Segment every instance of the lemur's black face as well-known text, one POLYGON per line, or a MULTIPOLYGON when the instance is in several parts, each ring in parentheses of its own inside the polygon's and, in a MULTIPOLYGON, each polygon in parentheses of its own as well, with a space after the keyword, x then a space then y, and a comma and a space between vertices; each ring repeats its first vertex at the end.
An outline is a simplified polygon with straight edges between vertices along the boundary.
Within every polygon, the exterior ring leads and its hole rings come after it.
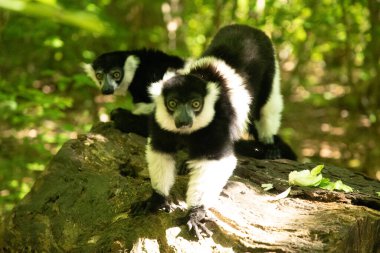
POLYGON ((118 51, 106 53, 99 56, 95 60, 91 65, 85 66, 85 69, 88 74, 101 88, 101 92, 106 95, 110 94, 121 95, 125 95, 129 86, 134 78, 135 72, 138 66, 139 62, 139 58, 135 55, 127 54, 124 52, 118 51))
POLYGON ((207 82, 197 76, 184 74, 186 75, 178 75, 166 80, 152 84, 149 91, 156 105, 155 114, 155 119, 162 129, 176 133, 185 134, 191 133, 205 127, 213 120, 215 111, 214 106, 219 94, 219 89, 216 83, 207 82))
POLYGON ((98 82, 101 87, 101 90, 103 94, 113 94, 115 90, 120 84, 124 73, 122 69, 118 67, 115 67, 109 70, 106 70, 102 68, 95 69, 95 76, 98 82))
POLYGON ((101 55, 93 62, 92 66, 95 73, 95 77, 98 83, 101 88, 101 92, 104 94, 113 94, 114 92, 121 83, 123 79, 124 73, 124 68, 126 57, 126 55, 118 53, 112 52, 113 53, 108 53, 101 55))
POLYGON ((202 80, 194 76, 188 75, 186 76, 178 76, 167 81, 166 86, 163 91, 165 105, 168 112, 172 117, 174 121, 176 127, 179 129, 191 128, 193 124, 195 117, 200 114, 203 108, 204 103, 204 99, 207 93, 206 88, 206 83, 202 80))
POLYGON ((168 111, 174 119, 175 125, 178 128, 189 128, 192 126, 194 118, 201 112, 204 102, 204 98, 202 94, 194 92, 189 93, 186 98, 185 98, 177 92, 169 92, 165 98, 165 104, 168 111))

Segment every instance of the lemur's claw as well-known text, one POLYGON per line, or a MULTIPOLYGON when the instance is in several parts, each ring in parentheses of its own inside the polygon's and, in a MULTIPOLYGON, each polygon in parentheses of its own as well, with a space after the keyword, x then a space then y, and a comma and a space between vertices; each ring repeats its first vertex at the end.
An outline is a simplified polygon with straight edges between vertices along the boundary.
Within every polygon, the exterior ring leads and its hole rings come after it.
POLYGON ((170 212, 174 210, 173 209, 169 202, 168 198, 165 197, 155 192, 153 192, 152 196, 148 199, 144 201, 140 201, 132 204, 131 209, 131 214, 135 216, 144 214, 149 213, 154 213, 160 211, 170 212))
POLYGON ((207 237, 211 237, 213 233, 208 229, 204 223, 205 221, 209 221, 213 220, 208 217, 207 217, 205 208, 202 206, 198 207, 196 207, 191 209, 189 213, 189 219, 187 223, 187 225, 190 231, 193 230, 198 240, 200 240, 204 238, 203 234, 207 237))

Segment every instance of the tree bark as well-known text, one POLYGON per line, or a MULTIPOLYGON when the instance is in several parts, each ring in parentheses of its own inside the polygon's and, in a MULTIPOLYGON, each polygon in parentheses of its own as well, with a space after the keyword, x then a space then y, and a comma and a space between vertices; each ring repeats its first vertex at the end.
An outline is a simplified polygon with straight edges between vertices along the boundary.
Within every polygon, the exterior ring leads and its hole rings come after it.
POLYGON ((67 142, 53 158, 43 173, 36 181, 31 191, 14 209, 6 219, 0 230, 0 251, 11 252, 274 252, 380 252, 380 199, 375 192, 380 192, 380 183, 345 169, 328 166, 323 171, 324 176, 334 180, 340 179, 355 189, 353 193, 332 192, 311 187, 294 187, 286 199, 274 200, 274 196, 288 187, 287 178, 290 171, 313 168, 314 164, 303 164, 287 161, 263 161, 240 156, 238 166, 222 193, 217 204, 209 211, 214 220, 206 225, 214 232, 212 237, 197 241, 188 230, 182 219, 186 216, 184 205, 188 176, 179 175, 171 194, 178 208, 172 213, 161 212, 144 216, 132 216, 129 212, 132 204, 148 198, 151 193, 150 183, 146 176, 145 149, 145 138, 132 134, 124 134, 113 128, 111 123, 99 123, 87 134, 67 142), (262 191, 261 183, 273 183, 274 189, 268 192, 262 191))

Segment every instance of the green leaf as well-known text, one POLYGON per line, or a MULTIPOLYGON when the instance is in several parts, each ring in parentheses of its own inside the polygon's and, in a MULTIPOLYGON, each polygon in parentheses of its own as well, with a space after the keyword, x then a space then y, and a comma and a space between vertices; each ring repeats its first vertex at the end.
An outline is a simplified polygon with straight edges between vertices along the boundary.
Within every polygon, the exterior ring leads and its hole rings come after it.
POLYGON ((327 184, 319 185, 320 188, 327 190, 333 191, 335 188, 335 182, 328 182, 327 184))
POLYGON ((315 167, 311 170, 310 174, 314 176, 318 176, 316 175, 320 174, 324 167, 324 165, 319 165, 315 167))
POLYGON ((346 185, 340 180, 339 180, 335 182, 335 189, 337 190, 341 190, 347 193, 349 192, 353 192, 353 190, 350 186, 346 185))
POLYGON ((74 11, 68 10, 62 7, 57 4, 47 4, 42 2, 38 2, 21 0, 2 0, 0 3, 0 8, 4 8, 4 9, 22 13, 22 14, 30 16, 42 17, 49 18, 55 21, 66 24, 70 25, 100 34, 112 34, 113 28, 107 23, 102 20, 96 15, 90 12, 84 11, 74 11))
POLYGON ((268 191, 272 189, 273 189, 273 184, 267 183, 269 184, 261 184, 261 188, 262 187, 264 191, 268 191))
POLYGON ((290 185, 307 186, 317 186, 321 183, 322 179, 322 175, 321 174, 317 175, 312 175, 310 171, 311 170, 305 170, 301 171, 294 171, 290 172, 289 177, 289 183, 290 185))

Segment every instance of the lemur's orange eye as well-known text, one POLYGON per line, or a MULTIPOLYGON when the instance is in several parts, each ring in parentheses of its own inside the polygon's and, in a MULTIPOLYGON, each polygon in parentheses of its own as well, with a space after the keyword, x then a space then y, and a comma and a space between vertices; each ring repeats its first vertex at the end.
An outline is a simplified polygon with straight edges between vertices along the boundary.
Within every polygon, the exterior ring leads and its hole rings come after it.
POLYGON ((112 76, 114 79, 119 79, 121 77, 121 73, 117 71, 113 73, 112 76))
POLYGON ((177 102, 176 101, 172 99, 173 100, 169 100, 167 103, 167 106, 169 110, 174 111, 177 106, 177 102))
POLYGON ((192 108, 196 111, 200 110, 202 104, 200 103, 202 102, 196 99, 192 101, 191 104, 192 108))
POLYGON ((103 73, 99 72, 97 73, 95 74, 97 75, 95 75, 98 80, 102 80, 103 78, 103 73))

